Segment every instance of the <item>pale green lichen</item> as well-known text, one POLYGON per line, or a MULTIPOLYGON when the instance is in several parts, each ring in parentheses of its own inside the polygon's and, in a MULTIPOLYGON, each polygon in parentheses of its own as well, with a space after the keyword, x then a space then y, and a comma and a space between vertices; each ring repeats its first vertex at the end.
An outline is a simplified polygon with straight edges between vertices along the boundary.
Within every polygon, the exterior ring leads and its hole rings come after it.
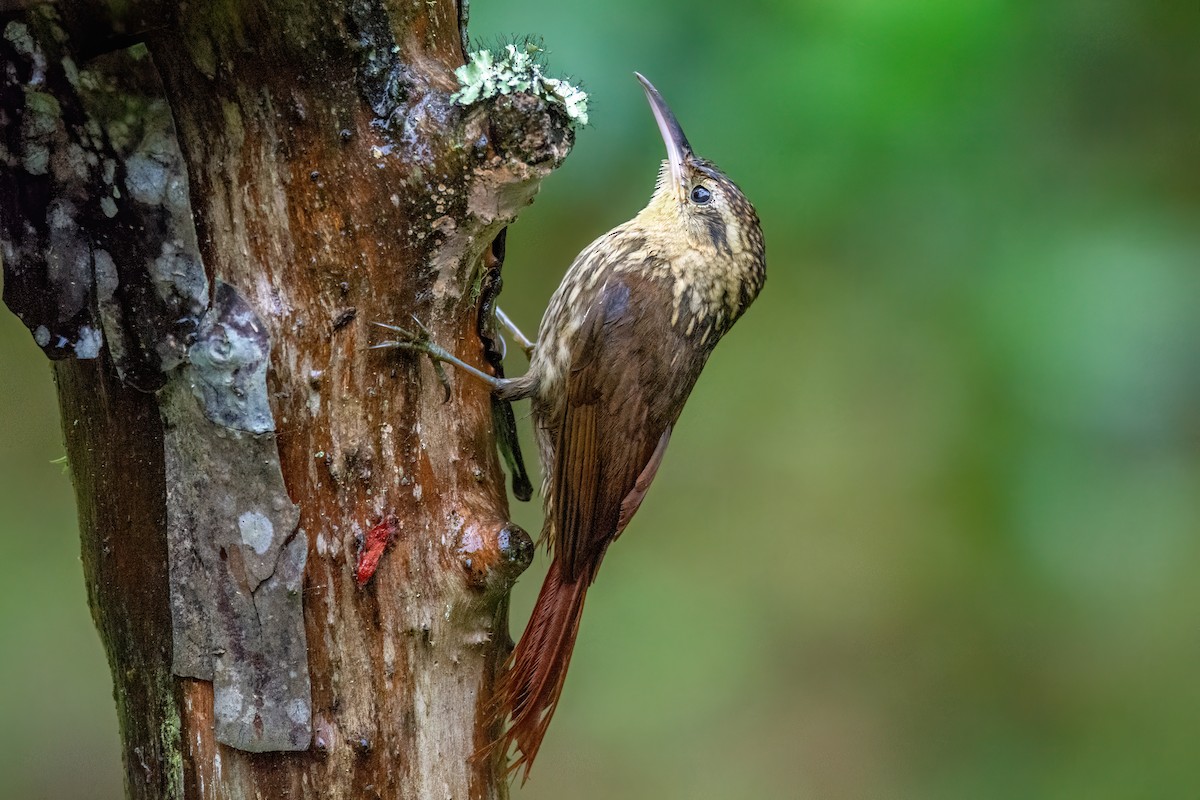
POLYGON ((179 710, 172 701, 165 698, 172 698, 169 687, 163 694, 162 709, 164 716, 159 728, 159 746, 162 754, 163 798, 178 800, 184 797, 183 781, 184 771, 182 744, 182 723, 179 710))
POLYGON ((35 44, 27 26, 23 23, 13 19, 4 28, 4 38, 13 44, 18 53, 25 56, 31 56, 35 50, 35 44))
POLYGON ((522 46, 507 44, 499 55, 486 48, 471 52, 468 63, 454 71, 461 88, 451 96, 451 101, 465 106, 500 95, 515 93, 528 93, 563 107, 569 119, 576 125, 583 126, 588 124, 587 93, 567 80, 547 77, 543 72, 544 65, 540 56, 544 51, 534 43, 527 43, 522 46))

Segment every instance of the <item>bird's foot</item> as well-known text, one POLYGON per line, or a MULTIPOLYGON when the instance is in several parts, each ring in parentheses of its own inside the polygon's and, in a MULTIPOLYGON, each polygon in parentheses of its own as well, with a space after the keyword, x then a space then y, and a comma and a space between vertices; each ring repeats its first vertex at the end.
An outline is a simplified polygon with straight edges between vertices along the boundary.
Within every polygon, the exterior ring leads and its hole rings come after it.
POLYGON ((397 334, 397 338, 383 341, 371 346, 369 349, 381 349, 396 348, 424 354, 428 356, 444 392, 444 401, 448 401, 452 393, 448 377, 443 366, 443 362, 455 363, 459 360, 433 341, 431 331, 414 315, 412 319, 418 330, 414 332, 395 325, 375 321, 375 325, 397 334))
POLYGON ((413 321, 419 331, 415 332, 398 326, 379 322, 372 323, 396 334, 398 338, 373 344, 370 349, 396 348, 424 354, 429 357, 448 399, 450 395, 449 382, 442 363, 450 363, 482 380, 494 389, 501 385, 502 381, 464 362, 439 345, 432 341, 432 334, 422 322, 414 316, 413 321))

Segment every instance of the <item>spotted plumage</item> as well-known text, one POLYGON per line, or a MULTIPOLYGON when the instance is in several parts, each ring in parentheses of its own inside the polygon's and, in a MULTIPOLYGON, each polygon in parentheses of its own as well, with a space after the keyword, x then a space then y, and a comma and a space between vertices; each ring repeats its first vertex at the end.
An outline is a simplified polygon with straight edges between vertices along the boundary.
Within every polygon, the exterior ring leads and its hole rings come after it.
POLYGON ((506 399, 530 397, 544 473, 545 521, 543 535, 554 556, 530 621, 500 685, 501 706, 512 719, 501 746, 515 744, 520 754, 513 767, 524 767, 527 776, 561 692, 587 589, 595 577, 608 547, 621 534, 641 503, 658 468, 682 408, 713 348, 757 296, 765 280, 764 243, 756 211, 735 184, 711 163, 695 157, 673 115, 651 85, 642 79, 668 149, 651 202, 634 218, 594 240, 574 261, 547 307, 527 374, 496 389, 506 399))

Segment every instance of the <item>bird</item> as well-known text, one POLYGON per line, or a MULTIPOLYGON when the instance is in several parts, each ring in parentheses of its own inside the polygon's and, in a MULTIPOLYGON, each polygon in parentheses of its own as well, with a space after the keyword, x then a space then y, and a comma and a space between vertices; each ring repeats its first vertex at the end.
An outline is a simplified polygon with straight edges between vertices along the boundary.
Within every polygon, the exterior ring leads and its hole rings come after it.
POLYGON ((494 746, 518 753, 509 770, 523 770, 526 781, 562 692, 587 593, 611 544, 622 534, 641 505, 658 470, 685 403, 713 349, 758 296, 766 277, 764 238, 755 208, 731 179, 709 161, 697 156, 660 91, 637 72, 666 148, 653 195, 643 211, 594 240, 575 258, 548 304, 535 341, 529 341, 499 308, 496 317, 531 358, 526 374, 515 378, 497 378, 464 362, 430 340, 429 331, 382 325, 402 336, 376 345, 420 351, 438 362, 448 362, 489 383, 495 396, 508 402, 529 398, 543 471, 544 526, 542 535, 552 558, 531 617, 497 684, 495 707, 509 723, 494 746))

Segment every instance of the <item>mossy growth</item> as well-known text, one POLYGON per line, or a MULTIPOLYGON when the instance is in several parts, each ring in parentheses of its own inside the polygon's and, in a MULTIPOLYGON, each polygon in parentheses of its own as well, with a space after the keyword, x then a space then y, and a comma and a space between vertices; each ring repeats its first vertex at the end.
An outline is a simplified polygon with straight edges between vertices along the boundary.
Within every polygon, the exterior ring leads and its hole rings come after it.
POLYGON ((472 52, 467 63, 455 71, 461 88, 451 96, 452 102, 465 106, 503 94, 528 93, 563 107, 573 125, 584 126, 588 124, 588 94, 577 86, 564 79, 549 78, 544 74, 544 49, 531 41, 520 44, 506 44, 498 53, 484 47, 472 52))

